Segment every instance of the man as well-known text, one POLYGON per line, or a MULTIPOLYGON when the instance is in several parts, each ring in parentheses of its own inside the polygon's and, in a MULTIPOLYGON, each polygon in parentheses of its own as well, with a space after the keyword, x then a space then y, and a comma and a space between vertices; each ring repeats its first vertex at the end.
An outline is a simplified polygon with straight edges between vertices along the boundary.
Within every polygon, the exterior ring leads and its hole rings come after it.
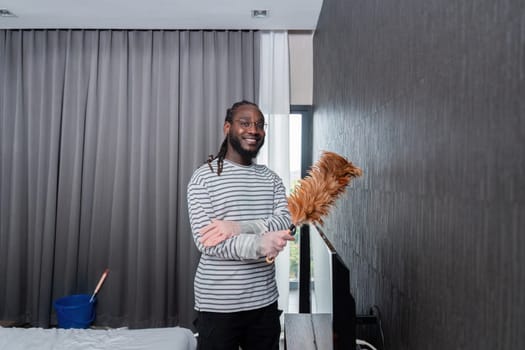
POLYGON ((275 265, 266 261, 264 257, 275 258, 292 237, 289 233, 290 218, 283 184, 280 178, 266 166, 253 164, 253 160, 264 143, 265 133, 264 117, 258 107, 251 102, 241 101, 233 105, 227 112, 223 129, 225 138, 216 157, 210 156, 208 162, 195 171, 188 185, 188 207, 191 227, 195 242, 201 254, 194 282, 195 296, 195 309, 199 312, 196 323, 198 334, 198 346, 200 350, 216 349, 233 350, 272 349, 279 350, 280 323, 279 318, 281 312, 277 307, 278 293, 275 278, 275 265))

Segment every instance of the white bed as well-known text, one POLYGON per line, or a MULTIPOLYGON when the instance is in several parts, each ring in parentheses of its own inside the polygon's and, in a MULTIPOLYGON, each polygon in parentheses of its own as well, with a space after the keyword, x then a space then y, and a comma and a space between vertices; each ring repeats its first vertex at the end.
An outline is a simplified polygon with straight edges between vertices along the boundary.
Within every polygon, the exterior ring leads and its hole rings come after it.
POLYGON ((196 340, 191 330, 179 327, 143 329, 130 329, 124 328, 104 330, 100 329, 53 329, 31 328, 6 328, 0 327, 0 350, 28 350, 32 349, 45 350, 142 350, 196 350, 196 340))

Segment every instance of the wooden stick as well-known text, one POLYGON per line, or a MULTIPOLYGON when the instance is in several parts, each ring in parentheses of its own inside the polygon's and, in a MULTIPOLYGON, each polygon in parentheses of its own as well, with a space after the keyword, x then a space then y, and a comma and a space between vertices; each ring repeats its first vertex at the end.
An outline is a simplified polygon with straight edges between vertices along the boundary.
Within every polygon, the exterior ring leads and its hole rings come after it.
POLYGON ((95 296, 98 292, 107 276, 109 272, 109 268, 106 268, 103 273, 90 299, 90 303, 93 302, 95 296))

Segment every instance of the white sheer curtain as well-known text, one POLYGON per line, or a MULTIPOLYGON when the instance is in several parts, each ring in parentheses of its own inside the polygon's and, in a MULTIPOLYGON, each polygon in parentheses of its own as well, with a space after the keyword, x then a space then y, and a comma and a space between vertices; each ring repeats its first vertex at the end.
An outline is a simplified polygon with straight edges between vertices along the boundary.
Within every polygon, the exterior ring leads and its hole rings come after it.
MULTIPOLYGON (((289 134, 289 108, 290 104, 289 91, 289 59, 288 36, 287 31, 262 31, 260 38, 260 70, 259 93, 259 106, 266 118, 268 125, 266 141, 257 159, 258 163, 265 164, 282 178, 288 193, 290 186, 289 134)), ((288 310, 290 255, 288 247, 276 258, 276 267, 277 283, 279 291, 279 308, 287 312, 288 310)))

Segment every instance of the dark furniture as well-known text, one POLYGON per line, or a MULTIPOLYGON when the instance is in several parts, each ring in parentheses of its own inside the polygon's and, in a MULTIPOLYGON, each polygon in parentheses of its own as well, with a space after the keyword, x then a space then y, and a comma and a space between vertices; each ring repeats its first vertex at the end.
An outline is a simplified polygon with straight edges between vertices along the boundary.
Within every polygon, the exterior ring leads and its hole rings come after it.
MULTIPOLYGON (((331 281, 332 307, 332 312, 319 314, 310 313, 311 298, 310 293, 310 240, 300 237, 300 244, 307 242, 308 249, 300 248, 300 261, 299 266, 309 266, 300 270, 299 303, 299 314, 285 314, 284 328, 285 334, 285 349, 290 350, 351 350, 356 349, 356 330, 364 331, 363 334, 373 335, 373 342, 379 350, 384 350, 378 307, 371 308, 371 315, 357 315, 355 301, 350 291, 350 271, 322 230, 316 226, 314 231, 319 233, 329 252, 331 281)), ((301 229, 300 235, 310 234, 310 230, 301 229)))

